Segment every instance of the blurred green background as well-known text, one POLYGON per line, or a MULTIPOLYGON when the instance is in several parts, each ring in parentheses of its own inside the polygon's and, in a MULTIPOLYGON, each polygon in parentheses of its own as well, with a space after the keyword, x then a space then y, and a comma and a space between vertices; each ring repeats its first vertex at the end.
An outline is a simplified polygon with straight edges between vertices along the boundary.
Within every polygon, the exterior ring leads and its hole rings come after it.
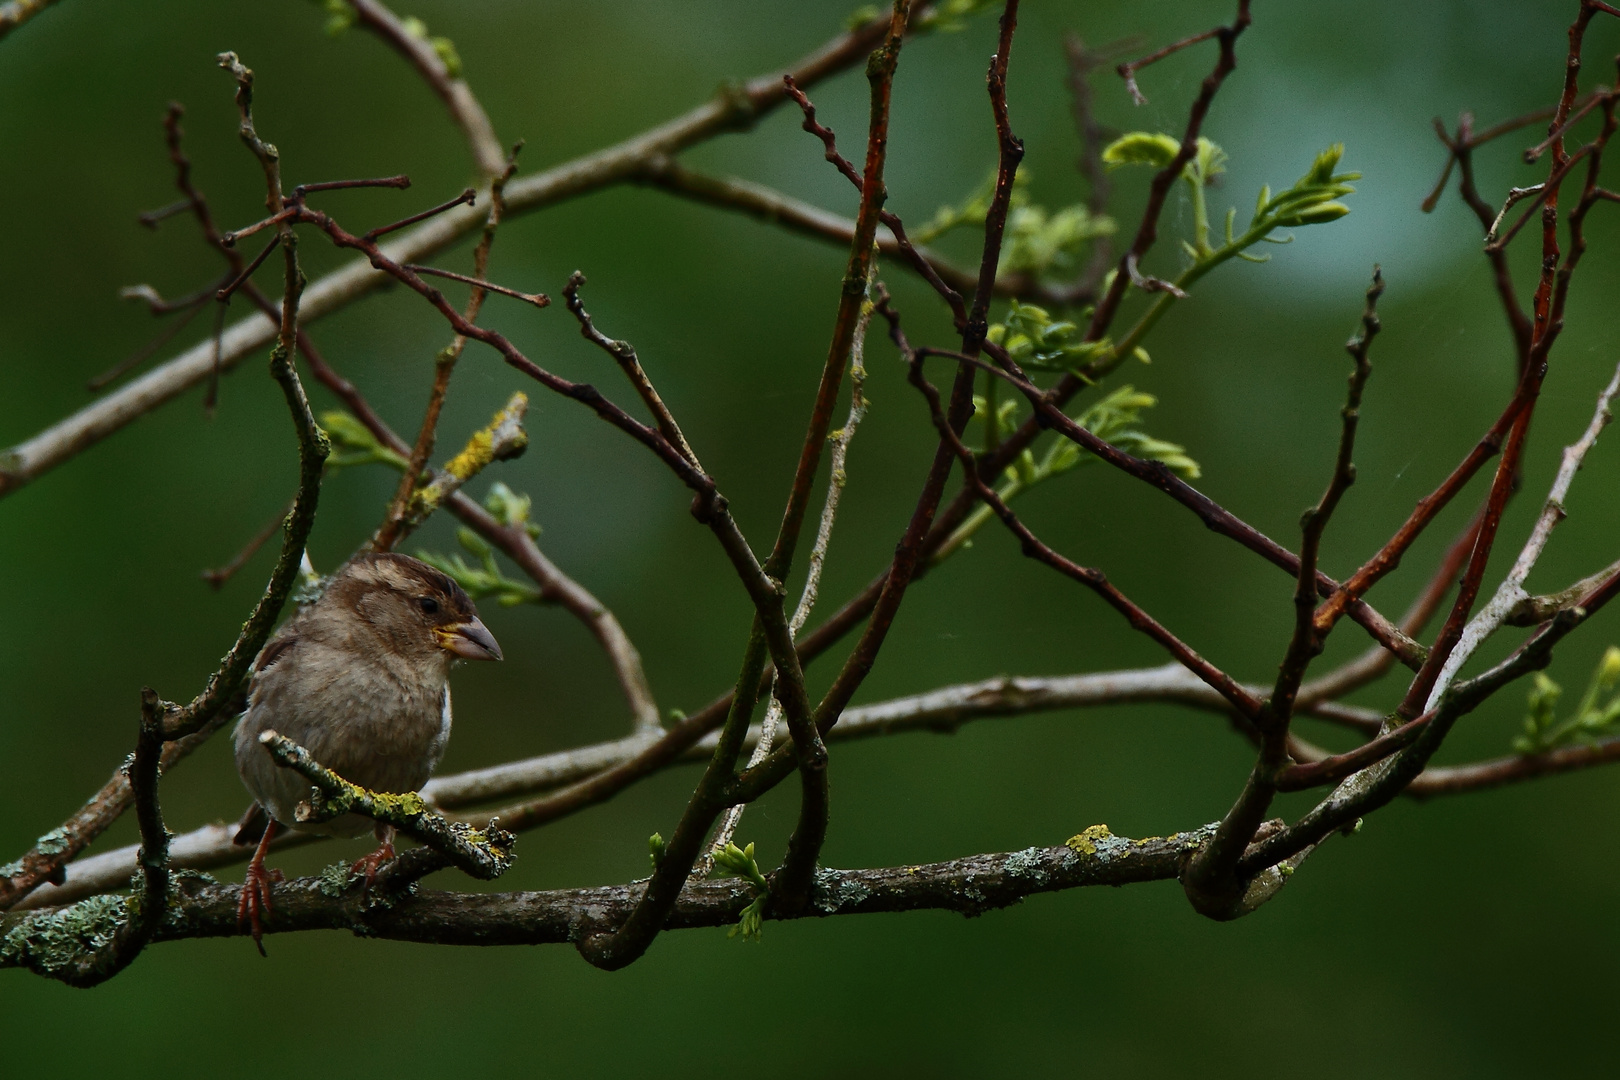
MULTIPOLYGON (((1174 883, 1046 896, 969 922, 940 912, 768 925, 758 946, 709 930, 666 935, 629 971, 594 971, 569 948, 443 949, 321 935, 273 937, 265 962, 242 940, 165 944, 91 994, 11 971, 0 975, 0 1036, 6 1075, 383 1073, 876 1075, 1009 1076, 1060 1070, 1131 1075, 1494 1076, 1590 1074, 1608 1064, 1620 885, 1613 773, 1598 771, 1379 813, 1356 839, 1329 844, 1270 907, 1232 926, 1197 918, 1174 883)), ((1206 129, 1233 157, 1212 206, 1248 212, 1259 184, 1286 185, 1332 140, 1365 176, 1346 220, 1305 230, 1267 266, 1224 266, 1167 318, 1123 379, 1162 397, 1147 428, 1190 448, 1209 494, 1286 543, 1327 477, 1360 295, 1375 260, 1389 280, 1353 489, 1327 539, 1325 568, 1342 575, 1377 545, 1493 419, 1511 384, 1511 351, 1471 217, 1451 192, 1432 216, 1417 209, 1444 160, 1428 120, 1473 108, 1484 125, 1554 100, 1574 2, 1290 5, 1263 0, 1206 129)), ((115 290, 140 281, 177 295, 213 278, 219 265, 181 217, 151 234, 134 217, 174 198, 158 121, 168 99, 183 101, 196 179, 227 227, 254 219, 263 193, 213 54, 233 48, 257 71, 259 130, 281 148, 288 182, 409 172, 413 191, 336 193, 323 202, 353 228, 382 222, 460 191, 470 171, 459 135, 414 72, 364 32, 328 38, 315 5, 65 0, 0 45, 0 186, 8 206, 0 252, 0 447, 20 441, 90 400, 83 382, 147 340, 155 324, 115 290)), ((103 782, 131 746, 141 684, 178 699, 195 693, 262 585, 268 554, 217 595, 198 580, 275 514, 294 485, 294 448, 278 392, 256 358, 226 379, 212 420, 194 390, 0 504, 0 853, 19 853, 103 782)), ((626 186, 512 221, 496 243, 494 277, 557 296, 570 270, 588 272, 587 301, 605 332, 631 340, 758 548, 769 542, 829 333, 845 252, 741 218, 626 186)), ((1057 842, 1096 821, 1140 837, 1217 819, 1247 772, 1251 752, 1218 718, 1174 708, 1133 707, 976 722, 954 736, 910 735, 833 747, 834 818, 827 865, 885 865, 1057 842)), ((622 139, 704 100, 725 80, 779 69, 841 29, 846 3, 414 3, 402 8, 453 39, 502 139, 527 138, 526 172, 622 139)), ((533 391, 528 456, 490 474, 533 496, 545 550, 614 609, 640 648, 662 707, 696 708, 732 681, 748 618, 743 594, 676 483, 648 455, 573 404, 533 391)), ((1290 581, 1143 486, 1090 467, 1028 497, 1026 517, 1056 547, 1093 565, 1234 675, 1267 679, 1288 637, 1290 581)), ((1162 662, 1094 596, 1023 560, 1002 531, 983 538, 914 590, 861 701, 1001 674, 1060 674, 1162 662)), ((626 731, 625 708, 589 635, 563 611, 529 607, 485 613, 509 660, 461 672, 447 772, 600 740, 626 731)), ((895 93, 889 206, 918 224, 980 183, 995 161, 982 75, 996 32, 990 18, 906 46, 895 93)), ((1012 54, 1011 103, 1037 202, 1060 207, 1082 198, 1060 41, 1070 28, 1096 43, 1139 34, 1146 49, 1230 18, 1231 3, 1029 3, 1012 54)), ((852 451, 850 487, 823 593, 827 610, 878 570, 898 536, 932 447, 925 411, 886 343, 872 344, 869 419, 852 451)), ((1618 358, 1614 208, 1599 209, 1502 547, 1516 552, 1565 444, 1580 431, 1618 358)), ((583 886, 640 876, 650 831, 671 831, 696 772, 684 767, 524 839, 507 888, 583 886)), ((414 431, 444 326, 419 300, 396 290, 314 325, 315 338, 399 431, 414 431)), ((854 196, 786 110, 686 157, 852 213, 854 196)), ((1557 588, 1615 557, 1617 447, 1599 444, 1531 587, 1557 588)), ((1138 109, 1112 75, 1096 77, 1099 110, 1111 126, 1178 131, 1214 50, 1207 44, 1146 71, 1138 109)), ((629 394, 559 306, 539 313, 493 299, 487 317, 546 367, 629 394)), ((366 538, 394 481, 379 470, 346 470, 327 486, 310 554, 328 570, 366 538)), ((171 828, 236 816, 245 798, 220 737, 165 781, 171 828)), ((474 345, 456 378, 442 443, 453 446, 524 380, 474 345)), ((1517 686, 1460 725, 1443 755, 1455 762, 1506 752, 1524 709, 1517 686)), ((1456 506, 1372 599, 1398 613, 1474 504, 1456 506)), ((824 119, 859 147, 866 82, 852 71, 812 91, 824 119)), ((1561 650, 1550 672, 1575 693, 1618 626, 1608 611, 1561 650)), ((797 806, 792 784, 747 814, 739 837, 776 859, 797 806)), ((950 341, 940 306, 900 270, 887 275, 916 341, 950 341)), ((1487 199, 1537 175, 1517 160, 1533 129, 1479 154, 1487 199)), ((1191 214, 1177 191, 1151 268, 1172 273, 1191 214)), ((1612 19, 1588 38, 1588 81, 1605 78, 1620 37, 1612 19)), ((1148 174, 1117 173, 1116 216, 1133 222, 1148 174)), ((289 874, 360 854, 354 845, 285 854, 289 874)), ((312 276, 345 261, 311 235, 302 248, 312 276)), ((1365 642, 1348 624, 1322 663, 1348 658, 1365 642)), ((1399 693, 1394 677, 1357 699, 1387 709, 1399 693)), ((435 521, 419 546, 453 548, 451 527, 435 521)), ((1305 721, 1306 735, 1342 747, 1342 736, 1305 721)), ((466 247, 436 261, 465 271, 466 247)), ((125 821, 102 844, 133 840, 125 821)))

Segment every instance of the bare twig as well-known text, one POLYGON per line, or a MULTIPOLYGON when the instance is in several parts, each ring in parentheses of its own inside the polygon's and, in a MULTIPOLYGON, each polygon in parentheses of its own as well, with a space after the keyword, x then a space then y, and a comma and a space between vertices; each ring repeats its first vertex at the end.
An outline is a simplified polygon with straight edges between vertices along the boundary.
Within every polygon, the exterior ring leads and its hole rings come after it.
POLYGON ((1425 705, 1425 712, 1434 709, 1461 669, 1484 642, 1522 605, 1532 599, 1522 586, 1539 559, 1554 528, 1566 516, 1565 503, 1570 487, 1587 454, 1612 418, 1611 404, 1620 387, 1620 367, 1598 396, 1593 416, 1581 437, 1563 450, 1560 467, 1530 536, 1513 565, 1491 599, 1467 625, 1436 679, 1425 705))
MULTIPOLYGON (((1293 631, 1271 693, 1255 722, 1262 736, 1259 756, 1235 802, 1223 818, 1210 841, 1189 862, 1181 883, 1195 910, 1212 918, 1229 919, 1253 910, 1256 905, 1251 881, 1234 873, 1239 860, 1255 838, 1274 797, 1283 788, 1280 775, 1289 768, 1289 732, 1297 693, 1308 665, 1323 649, 1325 635, 1317 630, 1314 620, 1316 604, 1315 575, 1323 534, 1342 497, 1355 480, 1353 456, 1363 391, 1371 372, 1369 349, 1380 327, 1376 306, 1385 286, 1379 269, 1375 266, 1358 332, 1345 346, 1355 365, 1350 376, 1346 404, 1341 412, 1341 437, 1330 481, 1318 504, 1304 513, 1298 575, 1293 599, 1295 615, 1293 631)), ((1322 764, 1309 768, 1328 769, 1322 764)))
MULTIPOLYGON (((815 605, 839 503, 846 484, 848 451, 857 430, 867 411, 867 403, 863 391, 866 374, 864 359, 866 335, 874 307, 869 298, 863 305, 850 350, 851 404, 844 426, 831 435, 833 445, 828 486, 801 596, 789 621, 790 633, 797 638, 815 605)), ((783 712, 773 671, 767 711, 746 767, 751 768, 761 763, 774 747, 783 712)), ((699 864, 698 871, 706 873, 716 851, 722 851, 733 837, 745 807, 741 803, 726 810, 709 846, 709 852, 699 864)))
POLYGON ((551 299, 543 293, 526 293, 479 278, 441 269, 414 264, 406 264, 407 268, 416 273, 439 277, 456 281, 473 286, 476 292, 492 292, 520 300, 538 308, 543 308, 549 305, 551 299))
POLYGON ((701 470, 702 466, 667 407, 647 376, 632 345, 625 341, 608 338, 598 331, 579 297, 579 291, 586 282, 586 276, 577 270, 572 273, 564 290, 565 304, 579 323, 582 336, 609 354, 619 366, 654 419, 659 430, 667 441, 696 469, 701 470))
POLYGON ((162 702, 150 688, 142 690, 142 709, 136 748, 127 767, 142 840, 136 859, 142 879, 140 895, 121 900, 122 911, 113 915, 114 928, 83 943, 73 956, 63 956, 51 950, 49 938, 23 934, 14 941, 9 933, 0 948, 13 965, 26 967, 38 974, 81 988, 97 986, 125 969, 144 950, 166 918, 169 899, 169 871, 168 838, 159 804, 158 787, 164 748, 162 702))

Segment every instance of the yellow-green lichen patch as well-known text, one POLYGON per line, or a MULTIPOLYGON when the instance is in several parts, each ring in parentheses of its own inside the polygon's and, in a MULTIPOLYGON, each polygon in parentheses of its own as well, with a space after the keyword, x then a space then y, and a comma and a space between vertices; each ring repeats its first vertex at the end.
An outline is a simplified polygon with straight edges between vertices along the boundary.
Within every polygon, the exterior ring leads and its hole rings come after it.
MULTIPOLYGON (((427 812, 427 804, 418 792, 392 793, 369 792, 370 796, 378 810, 404 816, 419 816, 427 812)), ((363 792, 365 789, 356 789, 363 792)))
POLYGON ((1098 824, 1086 828, 1079 833, 1065 841, 1065 846, 1079 854, 1088 855, 1095 855, 1097 851, 1097 845, 1099 841, 1113 836, 1106 824, 1098 824))
POLYGON ((465 447, 445 464, 445 471, 463 481, 477 474, 493 460, 493 436, 489 430, 478 430, 469 440, 465 447))

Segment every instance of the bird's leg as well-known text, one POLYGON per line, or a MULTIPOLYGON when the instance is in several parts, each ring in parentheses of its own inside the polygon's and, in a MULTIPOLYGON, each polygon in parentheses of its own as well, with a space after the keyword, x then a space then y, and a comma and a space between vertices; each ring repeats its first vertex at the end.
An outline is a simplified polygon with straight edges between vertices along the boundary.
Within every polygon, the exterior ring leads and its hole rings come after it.
POLYGON ((396 857, 393 841, 396 833, 396 827, 379 822, 375 824, 374 833, 380 846, 374 851, 358 860, 352 865, 350 874, 365 873, 367 891, 372 889, 380 867, 396 857))
POLYGON ((262 942, 263 929, 260 914, 272 912, 271 883, 286 880, 280 870, 267 870, 264 863, 270 845, 279 828, 279 824, 270 818, 247 868, 237 911, 238 925, 249 923, 252 938, 261 955, 266 955, 262 942))

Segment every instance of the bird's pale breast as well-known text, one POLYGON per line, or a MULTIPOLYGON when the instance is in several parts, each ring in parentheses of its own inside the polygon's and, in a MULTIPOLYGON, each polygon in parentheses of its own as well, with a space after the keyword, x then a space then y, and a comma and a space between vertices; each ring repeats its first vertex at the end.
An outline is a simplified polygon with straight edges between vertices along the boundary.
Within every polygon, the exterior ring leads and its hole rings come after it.
MULTIPOLYGON (((417 791, 427 782, 447 743, 451 716, 448 684, 443 677, 423 679, 421 671, 406 668, 400 659, 375 652, 366 653, 316 640, 300 639, 252 679, 248 708, 237 728, 235 743, 237 763, 245 784, 278 823, 296 826, 294 808, 309 797, 309 784, 300 776, 276 765, 257 737, 270 728, 306 747, 314 758, 348 780, 372 790, 391 792, 417 791)), ((368 819, 348 815, 310 830, 356 836, 371 826, 368 819)))

